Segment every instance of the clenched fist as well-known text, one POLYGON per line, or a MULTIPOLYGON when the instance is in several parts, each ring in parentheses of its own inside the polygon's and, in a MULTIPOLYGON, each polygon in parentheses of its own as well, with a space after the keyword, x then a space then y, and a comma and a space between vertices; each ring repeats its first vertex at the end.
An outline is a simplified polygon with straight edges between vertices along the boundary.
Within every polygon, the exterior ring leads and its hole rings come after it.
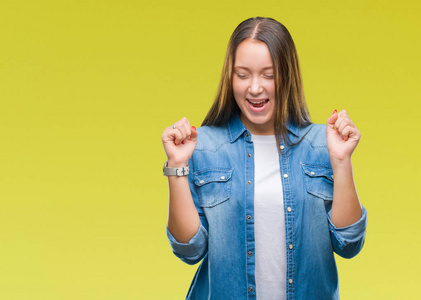
POLYGON ((327 137, 327 145, 330 157, 335 161, 342 161, 350 159, 352 154, 356 147, 361 137, 360 132, 351 120, 345 110, 341 110, 338 114, 335 109, 333 114, 327 119, 327 125, 326 129, 327 137))
POLYGON ((187 166, 188 162, 192 155, 196 146, 198 133, 195 127, 191 127, 189 122, 187 118, 183 118, 169 127, 165 129, 161 137, 165 152, 167 156, 168 162, 168 167, 180 167, 187 166))

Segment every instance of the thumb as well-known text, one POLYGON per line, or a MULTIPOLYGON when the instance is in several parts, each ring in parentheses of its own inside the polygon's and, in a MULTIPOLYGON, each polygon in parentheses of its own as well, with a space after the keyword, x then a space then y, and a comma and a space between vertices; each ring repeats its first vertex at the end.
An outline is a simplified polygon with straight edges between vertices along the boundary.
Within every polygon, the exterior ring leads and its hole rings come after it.
POLYGON ((335 109, 331 116, 327 119, 327 125, 328 127, 333 129, 334 127, 334 125, 338 118, 337 110, 335 109))
POLYGON ((191 133, 190 140, 194 142, 197 142, 198 133, 197 129, 193 126, 191 128, 191 133))

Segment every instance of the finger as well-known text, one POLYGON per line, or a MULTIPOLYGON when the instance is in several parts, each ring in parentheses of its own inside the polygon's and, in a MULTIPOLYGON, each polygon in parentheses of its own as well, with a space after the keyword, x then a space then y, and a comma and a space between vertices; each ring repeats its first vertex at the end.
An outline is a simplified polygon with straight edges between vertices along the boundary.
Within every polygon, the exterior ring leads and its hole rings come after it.
POLYGON ((335 109, 331 116, 327 119, 327 125, 331 128, 333 128, 336 121, 338 117, 337 110, 335 109))
POLYGON ((359 141, 361 137, 360 130, 359 132, 358 128, 351 126, 346 126, 342 134, 345 141, 351 138, 355 140, 359 141))
POLYGON ((173 129, 172 126, 166 129, 163 134, 162 137, 163 142, 172 142, 176 144, 182 138, 181 133, 178 129, 173 129))
POLYGON ((177 128, 173 129, 172 129, 170 133, 174 138, 174 143, 175 145, 179 145, 185 137, 183 137, 182 132, 177 128))
POLYGON ((175 125, 179 126, 190 127, 190 124, 187 118, 185 117, 184 117, 175 123, 177 124, 175 125))
POLYGON ((183 138, 186 134, 185 135, 184 123, 185 123, 183 119, 185 118, 182 119, 174 123, 172 126, 173 129, 180 130, 178 131, 182 134, 183 138))
POLYGON ((183 122, 184 129, 186 133, 186 138, 182 141, 183 145, 185 142, 186 141, 190 139, 191 135, 191 129, 189 121, 186 118, 184 124, 183 122))
POLYGON ((344 128, 348 125, 355 126, 349 116, 347 111, 345 110, 341 110, 338 114, 338 119, 335 123, 335 127, 337 128, 339 132, 342 132, 343 128, 344 128))
POLYGON ((348 116, 348 112, 344 109, 342 110, 339 112, 338 111, 338 116, 341 117, 343 117, 348 116))
POLYGON ((170 143, 179 144, 182 139, 182 137, 181 132, 177 129, 173 129, 172 124, 171 126, 165 129, 161 137, 163 143, 170 143))
POLYGON ((191 128, 191 133, 190 140, 194 142, 196 142, 197 141, 198 133, 197 129, 193 126, 191 128))
POLYGON ((186 129, 186 132, 190 137, 191 133, 191 127, 190 123, 188 119, 184 117, 182 120, 184 125, 186 129))
POLYGON ((165 142, 174 141, 175 137, 174 130, 172 126, 172 125, 169 127, 165 128, 161 137, 162 141, 165 142))
POLYGON ((346 110, 344 114, 342 110, 339 114, 338 112, 338 118, 336 122, 335 123, 335 127, 338 129, 342 126, 343 129, 348 123, 350 120, 350 119, 346 113, 346 110))
POLYGON ((346 141, 347 141, 351 133, 352 129, 352 127, 348 125, 349 126, 346 126, 341 132, 340 130, 343 140, 346 141))
POLYGON ((183 117, 185 118, 183 118, 175 124, 176 128, 178 128, 182 134, 183 138, 184 139, 180 142, 184 144, 184 142, 190 138, 191 132, 190 124, 187 118, 183 117))
POLYGON ((350 121, 349 117, 344 117, 341 121, 337 128, 339 129, 337 130, 341 133, 347 125, 348 126, 355 127, 355 126, 351 120, 350 121))
POLYGON ((175 130, 178 130, 181 134, 181 138, 180 142, 181 142, 187 137, 186 130, 184 125, 179 123, 176 123, 175 126, 175 130))

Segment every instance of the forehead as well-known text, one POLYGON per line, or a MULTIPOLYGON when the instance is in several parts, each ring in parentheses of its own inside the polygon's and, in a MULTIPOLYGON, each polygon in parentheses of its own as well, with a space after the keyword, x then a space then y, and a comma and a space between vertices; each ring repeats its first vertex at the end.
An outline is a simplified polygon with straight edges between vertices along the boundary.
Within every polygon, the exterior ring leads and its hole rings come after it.
POLYGON ((246 39, 239 44, 237 48, 235 58, 234 67, 259 68, 264 68, 273 67, 273 65, 269 50, 265 43, 257 40, 251 39, 246 39))

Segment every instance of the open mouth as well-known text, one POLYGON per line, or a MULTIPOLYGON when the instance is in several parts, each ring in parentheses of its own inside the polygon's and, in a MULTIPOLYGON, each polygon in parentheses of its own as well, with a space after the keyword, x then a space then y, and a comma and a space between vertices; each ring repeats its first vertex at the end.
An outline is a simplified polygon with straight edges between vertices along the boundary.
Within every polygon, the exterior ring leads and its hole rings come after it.
POLYGON ((254 100, 246 99, 252 106, 256 108, 260 108, 264 106, 269 100, 269 99, 258 100, 254 100))

